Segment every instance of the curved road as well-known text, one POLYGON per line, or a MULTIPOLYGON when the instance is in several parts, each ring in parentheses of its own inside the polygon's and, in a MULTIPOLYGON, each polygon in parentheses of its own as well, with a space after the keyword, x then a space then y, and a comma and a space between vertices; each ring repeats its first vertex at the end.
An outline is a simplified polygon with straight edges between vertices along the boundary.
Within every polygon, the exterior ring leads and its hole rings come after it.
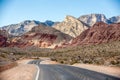
POLYGON ((40 62, 40 60, 37 60, 29 62, 31 64, 35 64, 39 66, 40 70, 39 79, 37 80, 120 80, 120 78, 118 78, 104 74, 92 71, 85 69, 75 67, 71 66, 63 65, 56 65, 58 64, 54 65, 51 65, 39 64, 40 62))

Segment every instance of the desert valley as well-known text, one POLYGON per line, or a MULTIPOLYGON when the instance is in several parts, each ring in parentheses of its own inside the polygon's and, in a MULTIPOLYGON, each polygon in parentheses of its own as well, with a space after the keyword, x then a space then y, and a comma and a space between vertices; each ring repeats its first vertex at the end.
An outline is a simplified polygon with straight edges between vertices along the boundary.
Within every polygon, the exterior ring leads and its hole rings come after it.
POLYGON ((1 27, 0 28, 0 71, 1 77, 0 75, 0 80, 33 80, 33 78, 36 78, 34 75, 39 72, 36 67, 35 64, 39 66, 41 71, 41 75, 46 73, 46 77, 45 75, 37 79, 42 80, 73 80, 77 80, 81 79, 88 80, 110 80, 119 80, 120 78, 120 16, 115 16, 107 19, 105 15, 103 14, 89 14, 87 15, 82 15, 78 18, 68 15, 65 18, 62 22, 54 22, 50 20, 46 20, 45 22, 42 22, 34 20, 26 20, 22 22, 1 27), (85 70, 80 69, 83 74, 79 72, 79 70, 75 68, 72 72, 72 67, 69 67, 70 65, 82 68, 85 68, 85 70), (11 76, 15 78, 14 79, 10 77, 10 73, 15 74, 20 77, 11 76), (50 77, 51 74, 47 74, 50 72, 52 73, 52 70, 54 74, 56 73, 55 77, 50 77), (67 75, 62 79, 60 76, 58 77, 59 74, 63 74, 67 75), (100 75, 102 74, 87 71, 88 70, 96 71, 104 74, 100 75), (89 73, 97 74, 96 75, 96 77, 91 76, 89 73), (106 78, 106 74, 107 75, 111 75, 116 77, 107 76, 109 78, 106 78), (63 69, 68 72, 61 72, 63 67, 63 69), (29 76, 29 78, 26 76, 25 78, 25 74, 29 76), (41 70, 44 70, 45 68, 46 72, 41 70), (21 73, 24 72, 24 74, 21 73), (67 77, 68 74, 69 77, 67 77), (68 65, 66 66, 63 65, 68 65))

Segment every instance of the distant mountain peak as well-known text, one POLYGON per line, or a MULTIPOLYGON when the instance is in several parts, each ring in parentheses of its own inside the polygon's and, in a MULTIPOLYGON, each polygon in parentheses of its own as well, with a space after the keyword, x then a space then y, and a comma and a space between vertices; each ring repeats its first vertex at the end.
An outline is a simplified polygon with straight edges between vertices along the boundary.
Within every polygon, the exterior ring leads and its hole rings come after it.
POLYGON ((112 23, 119 23, 120 21, 120 16, 114 16, 110 18, 109 17, 109 21, 112 23))
POLYGON ((41 24, 45 24, 47 26, 51 26, 55 23, 51 21, 50 20, 45 22, 42 22, 34 20, 26 20, 17 24, 13 24, 1 27, 1 30, 5 30, 11 35, 16 36, 20 36, 29 31, 34 27, 40 25, 41 24))
POLYGON ((104 14, 96 13, 90 13, 92 14, 87 14, 81 16, 106 16, 104 14))
POLYGON ((78 19, 70 15, 67 15, 64 20, 64 21, 68 22, 67 21, 77 20, 78 19))
POLYGON ((24 25, 31 24, 40 24, 40 21, 32 20, 27 20, 23 21, 17 24, 26 24, 24 25))
POLYGON ((46 20, 46 21, 42 23, 44 23, 48 26, 53 26, 55 22, 54 22, 50 20, 46 20))
POLYGON ((78 19, 83 22, 89 25, 89 26, 93 26, 96 22, 102 22, 100 21, 107 23, 107 19, 104 14, 87 14, 89 15, 84 15, 79 17, 78 19))

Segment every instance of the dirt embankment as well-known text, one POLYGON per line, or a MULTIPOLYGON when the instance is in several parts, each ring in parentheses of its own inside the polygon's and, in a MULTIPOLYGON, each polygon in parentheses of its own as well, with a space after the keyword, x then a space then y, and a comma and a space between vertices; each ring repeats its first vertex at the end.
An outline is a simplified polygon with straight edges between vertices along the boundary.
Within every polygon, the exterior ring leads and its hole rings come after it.
POLYGON ((0 74, 0 80, 33 80, 35 78, 35 74, 37 70, 35 66, 33 65, 27 64, 25 65, 20 65, 16 67, 5 71, 1 73, 0 74))
POLYGON ((0 65, 0 72, 7 70, 14 67, 18 65, 17 62, 10 62, 10 63, 2 65, 0 65))
POLYGON ((31 80, 35 79, 35 76, 37 71, 37 67, 35 65, 31 64, 27 64, 27 62, 31 61, 27 59, 25 60, 21 60, 17 61, 18 65, 18 66, 15 67, 8 70, 6 70, 0 73, 0 80, 31 80))

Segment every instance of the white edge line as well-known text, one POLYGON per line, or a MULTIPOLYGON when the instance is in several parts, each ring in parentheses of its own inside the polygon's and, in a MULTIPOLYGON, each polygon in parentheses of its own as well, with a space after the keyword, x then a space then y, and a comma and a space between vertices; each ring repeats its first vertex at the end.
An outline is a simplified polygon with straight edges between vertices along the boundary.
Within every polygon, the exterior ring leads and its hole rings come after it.
POLYGON ((38 70, 37 69, 37 73, 35 79, 36 80, 38 80, 39 76, 40 70, 38 66, 36 66, 38 70))

